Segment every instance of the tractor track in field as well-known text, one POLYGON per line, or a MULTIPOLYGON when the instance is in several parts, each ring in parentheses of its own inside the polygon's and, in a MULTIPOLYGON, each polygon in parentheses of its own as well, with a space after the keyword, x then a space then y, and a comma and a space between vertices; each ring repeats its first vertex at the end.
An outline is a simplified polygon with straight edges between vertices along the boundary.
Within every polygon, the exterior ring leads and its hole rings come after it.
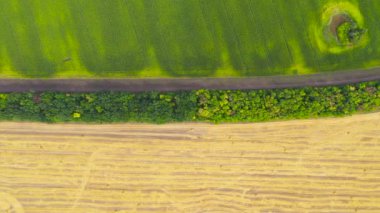
POLYGON ((125 91, 132 92, 155 91, 179 91, 205 89, 236 90, 267 89, 294 88, 311 86, 316 87, 325 86, 340 85, 370 81, 375 81, 380 80, 380 67, 366 70, 343 71, 327 73, 322 73, 310 75, 288 76, 272 76, 237 78, 152 78, 138 79, 134 78, 114 79, 20 79, 0 79, 0 92, 22 92, 33 91, 38 92, 47 91, 70 92, 87 92, 110 91, 125 91))
POLYGON ((380 113, 371 113, 342 118, 331 118, 243 124, 174 123, 162 125, 140 124, 59 124, 0 122, 0 212, 24 213, 47 213, 130 212, 148 213, 153 212, 207 212, 211 209, 215 212, 358 212, 380 213, 380 154, 380 113))

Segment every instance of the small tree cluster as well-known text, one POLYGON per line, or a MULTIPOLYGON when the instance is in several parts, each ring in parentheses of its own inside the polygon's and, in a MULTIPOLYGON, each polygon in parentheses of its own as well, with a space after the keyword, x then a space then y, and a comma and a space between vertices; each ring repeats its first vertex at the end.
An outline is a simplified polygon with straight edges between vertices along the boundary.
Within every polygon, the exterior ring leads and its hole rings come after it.
POLYGON ((355 21, 351 20, 350 20, 343 23, 337 27, 337 33, 338 41, 339 41, 341 45, 351 45, 357 43, 361 38, 365 32, 365 30, 359 27, 357 23, 355 21))

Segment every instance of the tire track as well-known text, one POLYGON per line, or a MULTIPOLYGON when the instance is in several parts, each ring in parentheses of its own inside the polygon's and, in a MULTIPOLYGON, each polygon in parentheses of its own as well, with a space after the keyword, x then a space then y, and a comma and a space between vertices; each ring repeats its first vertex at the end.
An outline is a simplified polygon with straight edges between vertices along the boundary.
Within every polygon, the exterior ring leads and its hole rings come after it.
POLYGON ((142 92, 145 91, 180 91, 204 89, 235 90, 273 89, 308 87, 308 86, 317 87, 350 84, 371 81, 380 81, 380 68, 373 68, 366 70, 338 71, 328 73, 320 73, 311 75, 289 76, 268 76, 240 78, 165 78, 157 79, 153 78, 139 79, 132 78, 126 79, 33 79, 0 79, 0 92, 25 92, 32 91, 41 92, 46 91, 69 92, 87 92, 110 91, 142 92))

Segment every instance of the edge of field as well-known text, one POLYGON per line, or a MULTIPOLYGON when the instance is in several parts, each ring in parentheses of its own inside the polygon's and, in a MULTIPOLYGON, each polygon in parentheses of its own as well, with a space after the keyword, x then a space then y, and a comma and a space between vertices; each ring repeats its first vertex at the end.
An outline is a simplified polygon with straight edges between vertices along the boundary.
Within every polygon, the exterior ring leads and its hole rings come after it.
POLYGON ((148 91, 179 91, 204 89, 227 90, 273 89, 306 87, 311 86, 316 87, 348 84, 380 80, 380 67, 364 70, 341 71, 326 73, 321 73, 309 75, 289 76, 268 76, 237 78, 144 78, 140 79, 132 78, 126 78, 114 79, 110 78, 96 79, 97 78, 83 79, 79 78, 73 79, 64 78, 44 79, 26 79, 4 78, 0 79, 0 92, 20 92, 33 91, 38 92, 47 91, 70 92, 84 92, 115 91, 139 92, 148 91))

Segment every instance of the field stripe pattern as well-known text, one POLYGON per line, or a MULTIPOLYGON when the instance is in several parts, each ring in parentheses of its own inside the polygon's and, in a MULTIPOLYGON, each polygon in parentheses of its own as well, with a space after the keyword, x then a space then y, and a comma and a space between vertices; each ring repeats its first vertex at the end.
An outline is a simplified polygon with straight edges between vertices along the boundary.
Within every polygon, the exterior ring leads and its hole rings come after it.
POLYGON ((0 77, 71 77, 225 77, 311 74, 317 72, 380 67, 379 33, 378 22, 380 2, 375 1, 345 0, 310 0, 306 1, 292 0, 188 0, 184 1, 172 0, 115 0, 111 1, 97 0, 88 1, 82 0, 47 0, 43 2, 18 0, 0 0, 0 24, 7 30, 0 31, 0 77), (369 43, 365 46, 337 54, 321 51, 315 41, 316 37, 309 29, 317 25, 327 5, 334 3, 338 5, 342 2, 347 2, 362 12, 368 32, 369 43))
POLYGON ((60 124, 55 125, 23 123, 0 123, 0 210, 15 212, 155 212, 368 212, 380 212, 380 156, 380 113, 375 113, 343 118, 269 123, 222 125, 199 124, 137 125, 133 124, 121 125, 82 125, 60 124))

